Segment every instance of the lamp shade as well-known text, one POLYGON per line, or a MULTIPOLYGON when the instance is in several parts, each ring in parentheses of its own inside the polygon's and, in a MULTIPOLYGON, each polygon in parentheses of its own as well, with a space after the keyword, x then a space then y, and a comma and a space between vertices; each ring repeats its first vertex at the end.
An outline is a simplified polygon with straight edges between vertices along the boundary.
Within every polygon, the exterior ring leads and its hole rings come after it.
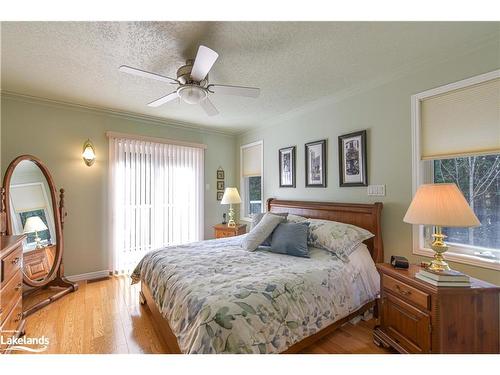
POLYGON ((44 222, 43 222, 39 216, 32 216, 27 219, 25 223, 23 233, 31 233, 37 231, 41 231, 46 230, 48 229, 44 222))
POLYGON ((241 203, 241 199, 239 194, 237 188, 233 187, 229 187, 225 189, 225 191, 223 197, 221 201, 221 204, 237 204, 241 203))
POLYGON ((479 226, 480 222, 468 204, 462 193, 455 184, 424 184, 419 187, 404 217, 403 221, 413 224, 430 225, 449 227, 468 227, 479 226))

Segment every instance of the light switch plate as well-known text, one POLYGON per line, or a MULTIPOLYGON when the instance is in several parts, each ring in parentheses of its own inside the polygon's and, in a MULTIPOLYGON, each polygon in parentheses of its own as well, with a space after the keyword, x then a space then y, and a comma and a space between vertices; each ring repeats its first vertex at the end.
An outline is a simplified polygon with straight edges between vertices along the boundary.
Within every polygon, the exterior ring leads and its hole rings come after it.
POLYGON ((370 196, 385 196, 385 185, 369 185, 367 189, 367 194, 370 196))

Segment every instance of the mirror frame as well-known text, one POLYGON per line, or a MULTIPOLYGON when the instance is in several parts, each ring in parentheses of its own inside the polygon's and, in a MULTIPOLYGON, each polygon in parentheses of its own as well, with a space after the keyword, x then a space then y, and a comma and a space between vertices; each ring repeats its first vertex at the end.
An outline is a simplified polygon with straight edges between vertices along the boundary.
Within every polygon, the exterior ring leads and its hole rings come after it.
POLYGON ((31 161, 37 165, 46 179, 50 190, 50 195, 52 202, 52 206, 56 239, 56 251, 53 264, 47 276, 42 280, 32 280, 28 278, 23 269, 23 281, 27 286, 36 287, 44 286, 56 278, 58 272, 61 264, 63 251, 63 239, 62 226, 58 200, 57 199, 55 183, 46 165, 38 158, 32 155, 21 155, 13 160, 9 165, 4 175, 3 184, 5 191, 5 209, 7 220, 6 230, 8 235, 12 235, 12 224, 10 196, 10 184, 15 168, 23 161, 31 161))

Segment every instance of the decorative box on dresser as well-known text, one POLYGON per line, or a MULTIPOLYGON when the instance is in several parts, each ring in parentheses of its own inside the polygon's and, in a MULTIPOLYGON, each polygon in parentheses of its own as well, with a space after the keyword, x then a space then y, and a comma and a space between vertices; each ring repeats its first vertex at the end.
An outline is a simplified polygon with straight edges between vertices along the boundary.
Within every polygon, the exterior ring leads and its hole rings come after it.
POLYGON ((420 266, 413 265, 407 270, 394 268, 389 264, 376 264, 381 278, 381 295, 378 302, 379 324, 374 330, 374 343, 392 347, 401 353, 499 353, 499 299, 500 287, 488 283, 471 277, 472 287, 437 287, 415 278, 415 274, 420 270, 420 266))
POLYGON ((0 236, 0 333, 1 337, 0 346, 0 353, 8 352, 8 345, 6 344, 11 337, 20 337, 23 333, 25 320, 23 319, 22 296, 23 275, 21 270, 23 253, 22 246, 22 242, 25 236, 23 235, 15 236, 0 236))
POLYGON ((214 230, 215 238, 219 238, 230 237, 241 235, 246 233, 246 224, 238 224, 237 223, 235 227, 230 227, 226 224, 217 224, 213 226, 214 230))

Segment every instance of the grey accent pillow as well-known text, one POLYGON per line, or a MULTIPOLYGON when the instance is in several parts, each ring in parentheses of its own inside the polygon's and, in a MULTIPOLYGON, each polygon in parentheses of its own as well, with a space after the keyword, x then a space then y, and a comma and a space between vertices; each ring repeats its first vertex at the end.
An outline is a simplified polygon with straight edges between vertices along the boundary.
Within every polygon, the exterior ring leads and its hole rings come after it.
MULTIPOLYGON (((251 230, 260 222, 266 213, 259 213, 253 215, 252 218, 251 230)), ((272 233, 259 245, 264 246, 271 246, 271 243, 272 233)), ((270 214, 283 217, 285 219, 282 221, 286 221, 288 214, 289 213, 277 213, 267 212, 270 214)))
POLYGON ((266 213, 255 227, 253 227, 249 233, 245 237, 242 242, 241 246, 245 249, 249 251, 253 251, 262 244, 278 225, 286 219, 284 217, 276 215, 270 213, 266 213))
POLYGON ((282 223, 277 226, 273 233, 272 237, 271 246, 268 250, 275 253, 285 254, 293 256, 309 258, 310 257, 307 243, 309 222, 302 222, 300 223, 282 223))

